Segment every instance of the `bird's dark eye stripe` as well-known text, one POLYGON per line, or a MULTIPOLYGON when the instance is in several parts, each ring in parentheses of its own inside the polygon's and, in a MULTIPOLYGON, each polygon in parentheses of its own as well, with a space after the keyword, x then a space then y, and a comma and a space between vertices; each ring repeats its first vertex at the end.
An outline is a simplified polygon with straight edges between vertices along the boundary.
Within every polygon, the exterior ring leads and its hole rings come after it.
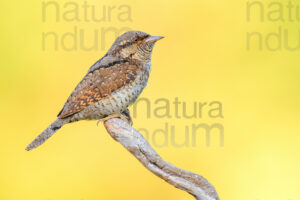
POLYGON ((139 41, 143 40, 149 37, 150 37, 150 35, 146 35, 144 36, 138 37, 133 41, 131 43, 131 41, 124 44, 120 46, 120 49, 130 46, 134 44, 139 41))

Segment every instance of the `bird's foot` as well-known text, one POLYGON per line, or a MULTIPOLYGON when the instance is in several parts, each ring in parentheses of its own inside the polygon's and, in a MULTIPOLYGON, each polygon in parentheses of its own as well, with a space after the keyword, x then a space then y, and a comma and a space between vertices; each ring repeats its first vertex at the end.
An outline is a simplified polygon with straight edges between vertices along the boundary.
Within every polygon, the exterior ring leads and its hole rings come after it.
POLYGON ((128 109, 127 110, 122 113, 123 114, 119 113, 116 113, 108 116, 97 121, 97 127, 100 122, 104 122, 110 119, 115 118, 119 118, 126 122, 132 126, 133 123, 128 109))
POLYGON ((133 125, 133 121, 131 115, 130 117, 130 112, 128 108, 127 110, 126 110, 122 112, 123 116, 125 116, 127 120, 127 121, 130 125, 131 127, 133 125))

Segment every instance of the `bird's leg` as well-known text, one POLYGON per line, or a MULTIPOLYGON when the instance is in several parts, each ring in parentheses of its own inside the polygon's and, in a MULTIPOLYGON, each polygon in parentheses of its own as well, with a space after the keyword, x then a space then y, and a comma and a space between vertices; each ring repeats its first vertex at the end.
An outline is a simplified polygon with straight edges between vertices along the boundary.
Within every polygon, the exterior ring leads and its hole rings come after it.
POLYGON ((121 113, 125 116, 126 116, 128 123, 129 121, 130 126, 134 125, 133 124, 133 121, 131 115, 130 117, 130 113, 129 109, 127 109, 121 113))
POLYGON ((99 123, 102 122, 106 121, 113 118, 120 118, 124 121, 128 122, 131 126, 132 122, 129 111, 127 108, 128 111, 128 113, 127 115, 127 111, 125 111, 121 114, 122 113, 115 113, 106 117, 103 118, 97 121, 97 127, 99 123))
POLYGON ((127 118, 123 115, 120 113, 115 113, 113 114, 108 116, 101 119, 97 121, 97 127, 99 123, 102 122, 106 121, 113 118, 120 118, 125 121, 127 121, 127 118))

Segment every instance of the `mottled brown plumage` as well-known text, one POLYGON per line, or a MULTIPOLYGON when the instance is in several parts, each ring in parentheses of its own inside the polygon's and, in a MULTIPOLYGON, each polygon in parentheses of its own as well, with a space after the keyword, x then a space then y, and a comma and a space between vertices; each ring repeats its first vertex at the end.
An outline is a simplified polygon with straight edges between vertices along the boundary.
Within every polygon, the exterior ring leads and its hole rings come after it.
POLYGON ((62 111, 58 116, 61 119, 65 118, 76 113, 108 96, 113 92, 114 92, 121 88, 125 85, 135 80, 137 73, 138 67, 134 64, 127 61, 119 64, 116 64, 107 68, 101 68, 88 73, 78 85, 68 99, 62 111))
POLYGON ((67 100, 57 119, 29 145, 27 146, 26 150, 30 150, 40 145, 51 136, 60 128, 65 124, 76 121, 83 120, 104 120, 110 117, 121 116, 126 115, 128 118, 129 112, 127 107, 135 101, 146 86, 151 68, 151 55, 154 43, 163 37, 157 36, 152 36, 146 33, 138 31, 130 31, 118 37, 105 56, 91 66, 88 72, 76 87, 67 100))

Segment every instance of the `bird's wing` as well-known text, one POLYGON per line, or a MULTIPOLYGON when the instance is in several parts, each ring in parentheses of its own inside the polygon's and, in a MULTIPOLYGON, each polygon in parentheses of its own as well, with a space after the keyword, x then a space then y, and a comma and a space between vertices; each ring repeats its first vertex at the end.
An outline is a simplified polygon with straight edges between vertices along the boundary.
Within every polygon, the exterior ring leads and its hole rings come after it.
POLYGON ((136 63, 124 60, 113 60, 113 59, 109 62, 104 60, 105 62, 101 61, 101 60, 94 64, 83 79, 77 86, 72 93, 65 104, 62 110, 57 116, 62 119, 70 116, 97 102, 111 94, 113 92, 123 87, 124 85, 134 81, 137 75, 137 65, 136 63))

